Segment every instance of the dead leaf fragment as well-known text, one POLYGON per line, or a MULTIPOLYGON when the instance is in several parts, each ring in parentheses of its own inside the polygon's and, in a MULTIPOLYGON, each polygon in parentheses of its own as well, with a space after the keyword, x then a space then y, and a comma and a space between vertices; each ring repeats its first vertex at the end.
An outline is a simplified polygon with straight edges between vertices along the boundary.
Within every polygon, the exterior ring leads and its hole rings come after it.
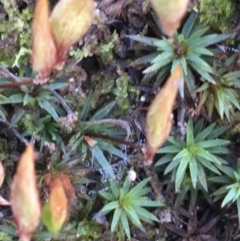
POLYGON ((23 241, 29 241, 33 233, 37 227, 39 223, 41 214, 41 207, 40 202, 39 195, 36 182, 34 162, 34 153, 33 148, 30 143, 26 148, 20 159, 18 164, 16 173, 14 176, 13 181, 11 186, 10 203, 19 237, 23 241))
POLYGON ((169 135, 171 130, 172 122, 171 118, 173 106, 175 101, 178 90, 179 85, 182 84, 182 69, 180 65, 175 68, 173 73, 167 80, 163 87, 156 96, 152 102, 150 106, 147 114, 146 123, 146 135, 147 143, 146 147, 144 151, 145 157, 145 165, 151 165, 153 157, 157 149, 165 142, 169 135))
POLYGON ((181 21, 185 14, 188 6, 189 0, 150 0, 154 10, 155 10, 161 23, 161 25, 164 31, 168 36, 169 38, 173 38, 174 33, 179 27, 181 23, 181 21))
POLYGON ((84 139, 86 142, 90 147, 94 147, 97 143, 97 141, 88 136, 84 135, 84 139))

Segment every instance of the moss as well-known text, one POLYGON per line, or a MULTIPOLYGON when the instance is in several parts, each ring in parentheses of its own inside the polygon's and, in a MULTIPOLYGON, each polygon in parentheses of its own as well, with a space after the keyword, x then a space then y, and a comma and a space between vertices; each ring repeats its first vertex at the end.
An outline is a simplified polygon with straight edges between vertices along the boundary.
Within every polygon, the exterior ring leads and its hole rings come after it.
POLYGON ((109 63, 113 58, 114 49, 119 45, 119 37, 115 30, 109 39, 111 40, 107 43, 100 44, 99 49, 99 53, 101 58, 104 63, 109 63))
POLYGON ((99 103, 99 100, 101 96, 104 96, 110 93, 111 92, 114 85, 114 80, 111 75, 102 75, 98 73, 96 73, 96 74, 92 76, 92 79, 93 83, 97 83, 95 86, 94 93, 93 91, 93 96, 92 100, 91 105, 92 108, 96 108, 99 103))
POLYGON ((202 0, 200 3, 201 21, 205 21, 207 26, 215 30, 223 32, 227 32, 233 28, 233 27, 230 20, 233 16, 235 7, 235 2, 232 0, 202 0))
POLYGON ((124 115, 129 108, 130 108, 130 104, 129 93, 134 92, 137 96, 138 99, 139 93, 140 93, 138 89, 134 88, 130 83, 130 78, 127 74, 123 73, 116 81, 116 87, 113 91, 113 92, 116 97, 117 104, 118 106, 118 110, 116 114, 117 116, 120 115, 124 115))
POLYGON ((25 66, 28 62, 31 45, 31 29, 30 25, 33 14, 33 9, 29 7, 21 11, 21 14, 15 7, 11 7, 11 4, 5 4, 4 7, 7 16, 6 20, 0 22, 0 35, 1 39, 0 48, 0 64, 6 67, 21 67, 25 66))

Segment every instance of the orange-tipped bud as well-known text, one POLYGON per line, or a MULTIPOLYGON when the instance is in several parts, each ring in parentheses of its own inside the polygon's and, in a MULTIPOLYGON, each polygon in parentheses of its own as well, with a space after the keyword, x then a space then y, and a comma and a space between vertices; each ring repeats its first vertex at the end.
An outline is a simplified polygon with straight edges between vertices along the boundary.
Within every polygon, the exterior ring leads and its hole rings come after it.
POLYGON ((22 155, 20 159, 18 164, 16 173, 14 176, 13 181, 11 187, 11 195, 10 199, 11 207, 16 225, 18 233, 20 240, 26 241, 31 239, 32 234, 37 227, 40 220, 41 212, 41 206, 36 181, 34 162, 34 153, 32 145, 28 145, 25 151, 22 155))
POLYGON ((91 26, 93 16, 94 12, 94 4, 93 0, 60 0, 55 7, 51 15, 50 20, 51 27, 55 40, 57 48, 57 62, 55 68, 60 69, 64 63, 67 55, 71 46, 83 37, 91 26))
POLYGON ((157 14, 159 19, 160 19, 161 25, 164 31, 168 36, 170 38, 172 38, 174 34, 175 30, 176 30, 180 27, 181 21, 187 10, 187 5, 188 7, 189 0, 151 0, 151 5, 152 3, 153 8, 157 14))
POLYGON ((43 213, 42 217, 43 219, 43 223, 47 226, 50 231, 54 233, 58 233, 62 227, 66 220, 68 216, 68 200, 65 193, 62 181, 61 182, 60 178, 55 178, 57 179, 52 180, 50 187, 50 195, 49 202, 45 204, 44 208, 43 209, 43 213))
POLYGON ((179 85, 182 84, 182 69, 180 65, 176 67, 176 68, 163 87, 156 96, 150 106, 147 114, 146 123, 146 135, 147 143, 146 147, 144 151, 145 157, 145 165, 151 165, 153 157, 158 148, 165 142, 169 135, 171 130, 172 122, 172 111, 173 107, 176 97, 179 85))
POLYGON ((49 19, 49 9, 47 0, 38 0, 35 8, 32 26, 32 54, 31 59, 33 68, 38 74, 36 82, 42 83, 46 82, 55 64, 56 60, 56 49, 54 39, 51 30, 49 19))

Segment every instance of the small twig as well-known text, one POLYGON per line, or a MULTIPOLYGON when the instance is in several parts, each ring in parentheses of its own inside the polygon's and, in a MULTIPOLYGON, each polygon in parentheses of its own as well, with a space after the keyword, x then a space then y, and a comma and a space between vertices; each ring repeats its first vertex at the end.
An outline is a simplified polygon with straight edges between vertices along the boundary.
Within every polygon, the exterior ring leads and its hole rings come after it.
POLYGON ((26 145, 30 144, 29 143, 29 141, 28 141, 22 136, 21 135, 16 129, 10 128, 9 129, 9 124, 7 124, 5 120, 1 118, 0 119, 0 123, 11 131, 20 141, 26 145))
POLYGON ((108 140, 116 142, 120 144, 123 144, 131 147, 135 149, 140 149, 140 150, 144 147, 140 145, 135 143, 131 142, 121 139, 105 135, 99 134, 90 133, 86 133, 86 135, 99 138, 108 140))
MULTIPOLYGON (((101 119, 103 120, 89 121, 80 121, 80 124, 85 125, 91 126, 93 125, 110 124, 117 125, 121 127, 126 130, 127 134, 127 135, 126 139, 128 140, 131 134, 131 130, 128 122, 123 120, 109 119, 101 119)), ((63 107, 64 109, 67 113, 72 115, 74 113, 71 109, 67 104, 63 98, 54 90, 51 89, 47 86, 44 87, 44 88, 54 95, 58 100, 63 107)))
MULTIPOLYGON (((6 68, 2 66, 0 66, 0 71, 4 77, 5 76, 7 78, 13 79, 12 80, 16 83, 21 82, 20 78, 12 73, 6 68)), ((28 93, 29 91, 26 86, 19 86, 23 92, 28 93)), ((31 81, 30 79, 26 79, 27 82, 31 81)))
POLYGON ((47 86, 44 86, 44 89, 48 90, 51 94, 55 96, 63 107, 64 109, 67 113, 72 115, 74 113, 71 109, 66 103, 64 99, 54 90, 53 90, 47 86))
POLYGON ((143 165, 143 167, 147 176, 151 178, 150 181, 150 183, 155 194, 156 194, 157 200, 161 201, 162 202, 166 201, 165 200, 165 199, 162 193, 162 184, 157 175, 156 170, 155 172, 154 167, 150 166, 143 165))

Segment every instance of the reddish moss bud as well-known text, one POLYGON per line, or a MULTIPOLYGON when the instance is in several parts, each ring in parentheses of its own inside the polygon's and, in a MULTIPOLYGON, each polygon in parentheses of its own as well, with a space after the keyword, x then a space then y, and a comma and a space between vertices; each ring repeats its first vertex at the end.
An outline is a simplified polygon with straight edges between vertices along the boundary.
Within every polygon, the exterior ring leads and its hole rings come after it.
POLYGON ((11 198, 10 196, 11 207, 20 240, 30 241, 32 234, 37 227, 40 220, 41 212, 41 206, 36 181, 34 162, 34 153, 32 145, 29 144, 26 148, 25 152, 22 155, 18 163, 16 174, 14 176, 13 181, 11 187, 11 198))
POLYGON ((151 0, 151 3, 160 20, 162 28, 169 38, 172 38, 174 34, 174 31, 177 30, 181 23, 181 21, 185 13, 186 13, 189 0, 151 0))
POLYGON ((146 135, 147 143, 146 147, 144 151, 145 157, 145 164, 149 166, 152 162, 153 157, 158 148, 165 142, 169 135, 171 130, 172 122, 172 111, 178 90, 179 85, 182 84, 182 69, 180 65, 176 67, 176 68, 163 87, 153 100, 150 106, 147 114, 146 125, 146 135))
POLYGON ((67 55, 71 46, 83 37, 91 26, 94 10, 94 4, 93 0, 60 0, 55 7, 51 15, 50 21, 51 27, 55 40, 57 48, 57 62, 55 66, 56 69, 60 69, 64 63, 67 55))
POLYGON ((42 83, 46 82, 55 64, 56 60, 56 49, 54 39, 51 31, 49 19, 49 13, 48 4, 47 0, 38 0, 35 9, 33 21, 32 26, 32 54, 31 58, 32 64, 33 69, 37 72, 38 76, 37 77, 37 82, 42 83))

